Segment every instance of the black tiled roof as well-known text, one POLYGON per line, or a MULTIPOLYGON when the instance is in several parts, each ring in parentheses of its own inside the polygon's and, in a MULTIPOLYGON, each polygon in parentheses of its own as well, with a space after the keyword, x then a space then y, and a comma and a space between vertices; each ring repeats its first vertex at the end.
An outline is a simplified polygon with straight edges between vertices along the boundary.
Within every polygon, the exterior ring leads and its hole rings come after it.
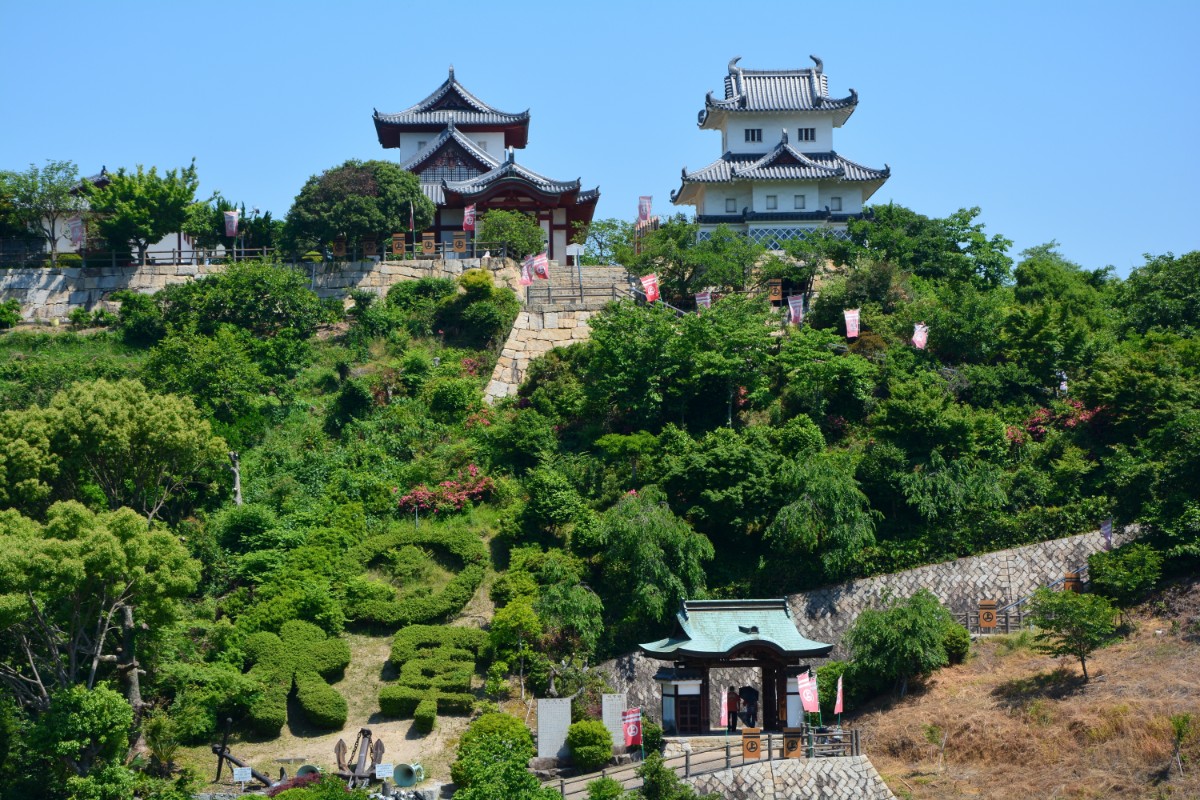
POLYGON ((529 110, 515 114, 501 111, 490 106, 469 92, 456 80, 452 66, 446 81, 422 101, 400 112, 389 114, 382 114, 375 109, 374 116, 377 124, 394 125, 443 125, 453 121, 460 125, 497 125, 528 124, 530 117, 529 110))
POLYGON ((446 145, 452 142, 458 145, 479 161, 481 167, 486 171, 497 166, 502 162, 459 131, 452 120, 438 136, 412 157, 400 165, 402 169, 409 171, 415 171, 446 145))
POLYGON ((690 173, 684 170, 682 177, 684 183, 720 183, 737 181, 790 180, 819 180, 823 179, 860 182, 883 181, 890 175, 890 167, 879 170, 860 165, 833 152, 801 153, 785 141, 765 155, 727 153, 715 162, 690 173))
POLYGON ((701 112, 699 121, 702 127, 710 112, 780 112, 803 111, 840 111, 839 124, 852 113, 858 102, 857 93, 851 88, 849 97, 834 98, 828 97, 828 83, 820 58, 811 56, 816 66, 808 69, 792 70, 748 70, 737 66, 740 56, 729 62, 729 74, 725 77, 724 98, 716 99, 711 92, 706 96, 705 110, 701 112))
POLYGON ((581 183, 579 179, 569 182, 555 181, 530 170, 516 163, 510 150, 506 160, 493 169, 474 178, 461 181, 443 181, 443 189, 462 194, 470 194, 480 191, 496 181, 509 177, 519 178, 533 185, 540 190, 556 194, 579 191, 581 183))

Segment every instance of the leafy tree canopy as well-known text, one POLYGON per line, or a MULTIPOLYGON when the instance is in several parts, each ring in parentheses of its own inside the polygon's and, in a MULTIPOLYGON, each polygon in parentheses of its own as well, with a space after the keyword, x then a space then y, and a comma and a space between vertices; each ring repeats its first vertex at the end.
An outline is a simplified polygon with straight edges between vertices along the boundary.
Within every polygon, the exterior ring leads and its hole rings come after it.
POLYGON ((77 166, 71 161, 50 160, 42 167, 31 164, 27 170, 0 172, 0 226, 34 231, 44 239, 51 253, 52 261, 56 263, 59 237, 65 232, 63 226, 70 215, 82 212, 86 206, 79 192, 79 175, 77 166))
POLYGON ((1070 591, 1055 591, 1043 588, 1036 592, 1030 604, 1032 623, 1041 630, 1036 637, 1036 647, 1051 656, 1072 656, 1079 659, 1086 683, 1089 679, 1087 657, 1094 651, 1112 640, 1116 631, 1117 612, 1106 598, 1093 594, 1082 594, 1070 591))
POLYGON ((102 187, 84 182, 83 190, 91 209, 93 222, 99 232, 115 251, 133 246, 137 251, 139 261, 144 262, 147 248, 167 235, 182 230, 199 184, 194 159, 187 168, 170 170, 160 176, 156 166, 147 171, 140 164, 133 173, 123 168, 109 175, 109 182, 102 187))
POLYGON ((533 216, 524 212, 493 209, 480 216, 477 238, 482 242, 503 244, 507 249, 508 257, 520 260, 528 255, 540 253, 545 247, 545 234, 538 220, 533 216))

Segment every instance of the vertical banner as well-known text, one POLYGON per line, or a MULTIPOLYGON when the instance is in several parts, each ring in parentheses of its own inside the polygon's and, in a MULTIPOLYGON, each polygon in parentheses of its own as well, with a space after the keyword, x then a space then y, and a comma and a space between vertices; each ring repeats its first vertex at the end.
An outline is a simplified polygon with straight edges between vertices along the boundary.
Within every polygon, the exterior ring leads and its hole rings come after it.
POLYGON ((464 208, 463 231, 475 231, 476 227, 476 205, 472 204, 464 208))
POLYGON ((698 293, 695 296, 696 305, 698 310, 702 308, 706 309, 711 307, 711 292, 706 291, 698 293))
POLYGON ((857 338, 859 335, 859 321, 860 309, 848 309, 844 310, 844 315, 847 333, 847 338, 857 338))
POLYGON ((225 236, 230 238, 237 237, 238 229, 239 211, 224 211, 225 236))
POLYGON ((534 277, 539 280, 549 280, 549 275, 548 268, 549 262, 547 254, 544 252, 532 257, 531 267, 534 277))
POLYGON ((723 728, 728 726, 729 712, 729 693, 726 691, 722 691, 721 694, 720 719, 720 724, 723 728))
POLYGON ((67 221, 71 243, 78 248, 83 239, 83 233, 84 227, 82 219, 78 214, 69 218, 67 221))
POLYGON ((802 707, 805 712, 814 713, 819 712, 819 705, 817 684, 815 679, 809 671, 803 675, 798 676, 798 686, 802 707))
POLYGON ((834 713, 839 715, 843 713, 843 676, 839 674, 837 685, 834 713))
POLYGON ((642 718, 640 708, 634 708, 622 712, 622 725, 624 732, 624 741, 627 746, 642 745, 642 718))
POLYGON ((798 325, 802 324, 804 316, 803 305, 803 295, 792 295, 788 297, 789 317, 789 322, 794 325, 798 325))
POLYGON ((1058 375, 1060 381, 1059 386, 1059 391, 1064 394, 1068 393, 1068 381, 1067 374, 1059 370, 1058 375))
POLYGON ((644 290, 647 302, 650 303, 657 301, 660 296, 658 284, 658 279, 656 274, 652 273, 641 278, 641 282, 644 290))
POLYGON ((1112 547, 1113 518, 1110 517, 1102 522, 1101 531, 1105 541, 1105 549, 1111 551, 1112 547))
POLYGON ((912 341, 913 346, 918 349, 926 349, 928 333, 928 326, 923 323, 915 323, 912 341))
MULTIPOLYGON (((413 203, 410 199, 410 232, 415 232, 415 212, 413 203)), ((415 236, 414 241, 415 243, 415 236)))
POLYGON ((519 283, 523 286, 528 286, 533 283, 532 270, 532 257, 527 257, 522 264, 519 283))
POLYGON ((638 221, 643 223, 648 222, 651 216, 652 200, 652 196, 640 196, 638 202, 638 221))

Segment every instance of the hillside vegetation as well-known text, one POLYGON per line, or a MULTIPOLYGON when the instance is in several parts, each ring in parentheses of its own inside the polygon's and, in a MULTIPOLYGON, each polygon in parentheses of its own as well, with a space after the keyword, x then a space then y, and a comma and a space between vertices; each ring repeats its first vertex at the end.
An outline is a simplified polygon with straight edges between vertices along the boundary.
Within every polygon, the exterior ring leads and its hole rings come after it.
POLYGON ((371 720, 412 720, 407 736, 438 736, 440 722, 512 697, 579 691, 580 714, 602 686, 590 663, 661 635, 682 598, 764 596, 1092 529, 1105 517, 1142 522, 1168 573, 1195 569, 1200 525, 1200 344, 1196 339, 1200 254, 1154 256, 1125 280, 1067 262, 1049 245, 1026 252, 1014 268, 1003 237, 985 235, 969 210, 941 220, 889 206, 852 225, 850 242, 816 236, 771 259, 736 236, 698 241, 694 225, 669 222, 630 267, 659 273, 667 299, 684 308, 701 287, 718 296, 700 315, 621 301, 592 319, 592 340, 536 360, 516 398, 489 408, 481 394, 519 303, 483 271, 396 285, 384 299, 357 293, 348 312, 309 293, 305 276, 273 263, 241 263, 222 275, 146 296, 126 294, 108 329, 47 334, 19 330, 0 339, 0 676, 9 691, 0 707, 0 792, 25 797, 170 796, 171 742, 203 746, 232 718, 237 742, 355 729, 371 720), (773 276, 788 289, 821 288, 802 326, 784 326, 757 289, 773 276), (383 675, 372 703, 347 676, 383 675), (847 338, 842 311, 861 309, 861 335, 847 338), (929 325, 928 347, 912 346, 914 323, 929 325), (122 758, 131 743, 141 755, 130 771, 122 758), (363 667, 355 653, 390 661, 363 667), (488 612, 459 616, 468 602, 488 612))

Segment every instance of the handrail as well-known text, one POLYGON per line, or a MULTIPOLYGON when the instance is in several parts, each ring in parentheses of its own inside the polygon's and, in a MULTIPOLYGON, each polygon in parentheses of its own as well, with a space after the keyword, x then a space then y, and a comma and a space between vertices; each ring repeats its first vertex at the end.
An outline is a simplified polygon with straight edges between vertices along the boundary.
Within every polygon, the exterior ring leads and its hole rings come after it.
MULTIPOLYGON (((997 614, 1008 612, 1009 610, 1026 602, 1032 598, 1033 594, 1029 594, 1012 602, 996 611, 997 614)), ((1064 583, 1067 579, 1066 574, 1064 576, 1051 583, 1039 588, 1052 589, 1064 583)), ((1073 574, 1082 579, 1084 575, 1088 570, 1086 563, 1084 566, 1075 570, 1073 574)))

